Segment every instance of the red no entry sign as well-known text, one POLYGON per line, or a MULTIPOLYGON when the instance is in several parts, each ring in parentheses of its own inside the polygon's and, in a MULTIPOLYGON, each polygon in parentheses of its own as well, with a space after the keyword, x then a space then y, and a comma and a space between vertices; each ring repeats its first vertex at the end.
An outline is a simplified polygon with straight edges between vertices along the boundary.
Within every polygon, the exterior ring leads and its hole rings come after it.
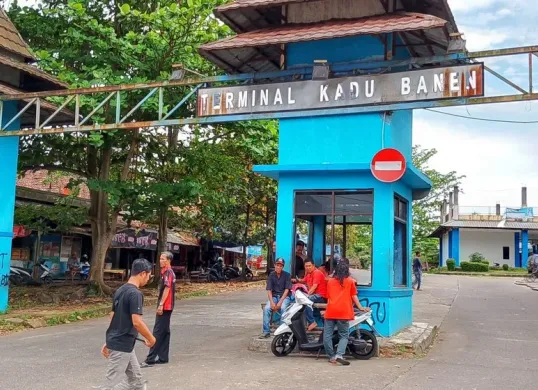
POLYGON ((406 163, 405 158, 402 153, 395 149, 390 148, 386 148, 377 153, 372 160, 371 167, 371 171, 374 177, 380 181, 387 183, 395 182, 402 178, 406 170, 406 163))

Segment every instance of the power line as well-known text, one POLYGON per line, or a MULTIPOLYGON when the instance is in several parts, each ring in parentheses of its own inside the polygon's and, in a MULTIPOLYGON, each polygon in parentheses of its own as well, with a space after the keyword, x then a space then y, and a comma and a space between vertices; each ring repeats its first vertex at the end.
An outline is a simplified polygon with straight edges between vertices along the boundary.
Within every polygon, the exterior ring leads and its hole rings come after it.
POLYGON ((491 119, 474 117, 450 113, 427 108, 424 110, 436 113, 459 118, 475 120, 479 121, 492 122, 502 123, 521 124, 534 124, 538 123, 538 120, 534 121, 519 121, 511 120, 491 119))

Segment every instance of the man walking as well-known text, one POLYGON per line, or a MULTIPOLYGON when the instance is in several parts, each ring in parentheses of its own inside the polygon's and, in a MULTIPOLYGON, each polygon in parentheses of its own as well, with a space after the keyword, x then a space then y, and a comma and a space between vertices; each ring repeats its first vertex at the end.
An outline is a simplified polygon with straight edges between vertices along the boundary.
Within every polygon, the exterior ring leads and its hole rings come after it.
POLYGON ((155 344, 150 350, 145 362, 147 365, 160 364, 165 364, 169 362, 170 328, 171 316, 174 308, 175 300, 175 287, 176 279, 175 274, 171 267, 173 256, 171 252, 163 252, 160 257, 161 276, 159 283, 159 294, 158 305, 153 333, 157 340, 155 344))
POLYGON ((417 287, 415 290, 420 291, 421 286, 422 268, 422 264, 420 259, 421 257, 421 253, 420 251, 416 251, 415 255, 416 255, 413 261, 413 271, 415 278, 415 280, 413 284, 413 288, 416 284, 417 287))
POLYGON ((143 295, 139 288, 147 284, 151 275, 152 267, 150 263, 143 259, 138 259, 133 262, 129 281, 118 289, 114 295, 112 309, 110 315, 111 321, 106 333, 106 342, 101 351, 103 356, 108 359, 108 367, 106 377, 106 385, 93 388, 112 390, 146 390, 146 385, 142 378, 139 362, 134 351, 134 347, 139 332, 145 339, 146 346, 151 347, 155 344, 155 339, 142 319, 143 309, 143 295), (128 376, 119 383, 116 382, 124 373, 128 376))
POLYGON ((268 296, 268 301, 264 309, 263 318, 263 332, 262 337, 266 338, 270 337, 270 322, 273 312, 280 312, 282 315, 286 310, 290 303, 289 292, 292 287, 291 275, 283 270, 285 263, 284 259, 278 258, 275 262, 275 270, 268 276, 266 288, 268 296))

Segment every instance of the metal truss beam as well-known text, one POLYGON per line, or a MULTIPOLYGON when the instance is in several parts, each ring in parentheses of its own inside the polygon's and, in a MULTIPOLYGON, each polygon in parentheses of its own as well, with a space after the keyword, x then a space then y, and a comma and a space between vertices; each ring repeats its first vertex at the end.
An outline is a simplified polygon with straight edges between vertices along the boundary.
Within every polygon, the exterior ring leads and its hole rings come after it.
POLYGON ((312 65, 277 72, 218 76, 198 79, 175 80, 138 84, 128 84, 66 90, 4 95, 0 97, 0 113, 2 110, 4 101, 23 100, 30 101, 14 117, 4 123, 0 123, 0 136, 19 136, 41 134, 55 134, 71 132, 103 131, 117 129, 131 129, 194 124, 211 124, 247 120, 291 118, 305 116, 340 115, 381 111, 388 111, 469 105, 538 100, 538 94, 533 93, 532 84, 532 57, 538 55, 538 46, 529 46, 495 50, 461 53, 453 53, 436 56, 384 61, 382 56, 361 61, 330 64, 333 76, 397 71, 413 67, 429 65, 441 65, 473 62, 477 59, 524 54, 529 55, 529 86, 528 90, 514 83, 495 71, 486 67, 487 71, 520 92, 520 95, 496 96, 473 98, 461 98, 433 101, 407 102, 343 108, 288 112, 236 115, 196 118, 173 118, 180 107, 188 103, 199 88, 206 85, 227 83, 232 84, 304 79, 309 79, 312 74, 312 65), (8 126, 27 111, 33 104, 36 109, 36 118, 34 128, 15 131, 4 131, 8 126), (146 104, 158 104, 158 114, 153 121, 127 121, 146 104), (47 127, 58 113, 68 106, 73 107, 75 114, 72 122, 62 127, 47 127), (64 99, 57 110, 46 118, 41 110, 44 99, 55 97, 57 101, 64 99), (144 97, 127 112, 122 114, 122 100, 130 93, 144 97), (97 123, 96 115, 105 107, 115 110, 115 119, 108 123, 97 123), (92 97, 95 102, 93 107, 88 108, 89 113, 83 113, 81 102, 86 97, 92 97), (176 99, 177 92, 170 89, 181 87, 190 91, 176 99), (165 91, 168 96, 174 96, 174 101, 165 102, 165 91), (166 111, 167 106, 173 107, 166 111))

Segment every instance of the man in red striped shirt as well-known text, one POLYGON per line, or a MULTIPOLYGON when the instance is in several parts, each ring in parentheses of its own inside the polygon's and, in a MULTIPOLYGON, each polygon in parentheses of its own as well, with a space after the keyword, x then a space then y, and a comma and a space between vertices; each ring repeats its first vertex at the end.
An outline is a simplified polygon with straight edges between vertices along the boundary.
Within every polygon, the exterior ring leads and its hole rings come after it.
POLYGON ((164 364, 168 363, 169 359, 170 331, 170 326, 171 316, 174 308, 175 300, 175 287, 176 279, 175 274, 171 267, 171 263, 173 258, 173 254, 169 252, 163 252, 160 257, 161 275, 159 283, 159 296, 157 313, 153 333, 157 341, 150 351, 145 361, 147 365, 160 364, 164 364))

